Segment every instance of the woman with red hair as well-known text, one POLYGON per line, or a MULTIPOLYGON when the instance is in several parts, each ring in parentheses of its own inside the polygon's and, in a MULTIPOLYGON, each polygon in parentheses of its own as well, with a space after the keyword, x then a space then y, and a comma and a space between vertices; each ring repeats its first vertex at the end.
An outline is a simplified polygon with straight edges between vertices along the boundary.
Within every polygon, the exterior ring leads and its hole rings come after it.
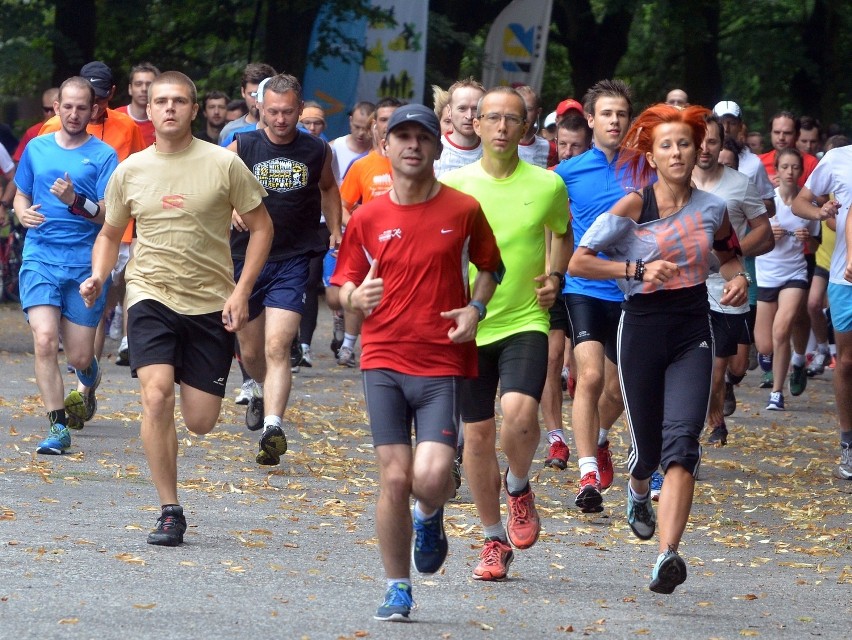
POLYGON ((627 175, 644 188, 628 193, 607 213, 602 214, 584 235, 568 266, 571 275, 601 279, 616 278, 625 295, 618 336, 618 368, 632 443, 628 464, 630 473, 627 502, 628 523, 636 536, 646 541, 654 536, 657 520, 651 503, 649 479, 659 465, 667 476, 659 500, 659 554, 652 573, 650 590, 668 594, 686 580, 686 564, 676 552, 689 517, 700 456, 699 436, 705 421, 710 393, 714 351, 705 281, 711 270, 720 270, 727 282, 720 303, 738 305, 747 299, 748 282, 738 258, 739 248, 722 199, 691 186, 691 175, 704 134, 706 109, 694 106, 682 109, 659 103, 642 112, 629 130, 619 155, 627 175))

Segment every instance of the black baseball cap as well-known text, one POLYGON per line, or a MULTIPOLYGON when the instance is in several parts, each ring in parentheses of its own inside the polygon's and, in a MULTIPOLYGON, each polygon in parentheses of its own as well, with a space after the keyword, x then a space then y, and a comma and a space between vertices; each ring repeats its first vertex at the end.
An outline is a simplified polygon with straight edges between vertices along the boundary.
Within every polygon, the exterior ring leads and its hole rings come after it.
POLYGON ((88 81, 93 86, 95 93, 98 98, 107 98, 114 84, 112 74, 110 68, 104 63, 100 61, 93 61, 83 66, 79 74, 88 81))
POLYGON ((421 104, 409 104, 398 107, 392 114, 387 127, 387 135, 396 127, 405 122, 415 122, 420 125, 437 139, 441 136, 439 120, 433 110, 421 104))

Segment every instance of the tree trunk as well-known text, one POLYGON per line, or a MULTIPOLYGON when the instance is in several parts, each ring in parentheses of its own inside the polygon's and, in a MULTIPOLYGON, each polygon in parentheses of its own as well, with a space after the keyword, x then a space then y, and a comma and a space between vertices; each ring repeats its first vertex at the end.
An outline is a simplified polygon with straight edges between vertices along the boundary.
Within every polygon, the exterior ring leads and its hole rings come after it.
POLYGON ((55 0, 55 34, 53 40, 53 85, 58 86, 67 78, 78 75, 82 66, 94 59, 97 20, 95 0, 55 0))
POLYGON ((718 48, 720 9, 719 0, 698 0, 691 3, 673 2, 672 7, 681 29, 683 40, 684 66, 684 88, 692 104, 713 106, 720 98, 722 91, 722 79, 719 64, 719 52, 718 48))

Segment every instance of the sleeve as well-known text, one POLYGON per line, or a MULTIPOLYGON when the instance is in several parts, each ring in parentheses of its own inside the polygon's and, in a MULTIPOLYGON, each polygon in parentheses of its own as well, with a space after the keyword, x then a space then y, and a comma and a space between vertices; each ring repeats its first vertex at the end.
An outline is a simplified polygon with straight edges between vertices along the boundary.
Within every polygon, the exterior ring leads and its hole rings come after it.
POLYGON ((585 247, 593 251, 606 254, 610 253, 610 249, 619 243, 636 225, 634 221, 628 218, 614 215, 606 212, 599 215, 580 240, 578 246, 585 247))
POLYGON ((553 178, 553 194, 551 200, 551 207, 546 224, 549 229, 555 233, 560 234, 567 233, 569 212, 567 192, 563 180, 553 173, 548 173, 549 177, 553 178))
POLYGON ((14 182, 17 188, 27 197, 31 197, 33 193, 34 179, 34 173, 32 167, 32 148, 28 145, 21 157, 14 178, 14 182))
POLYGON ((118 165, 117 154, 110 148, 110 153, 106 154, 104 161, 101 165, 97 181, 97 199, 101 200, 105 199, 106 190, 111 177, 118 165))
POLYGON ((769 178, 766 170, 762 162, 761 162, 759 167, 754 176, 754 183, 761 198, 767 200, 774 198, 774 187, 769 178))
POLYGON ((335 270, 331 278, 331 284, 338 287, 347 282, 353 282, 356 286, 362 283, 371 266, 362 240, 363 233, 361 224, 363 216, 355 214, 351 219, 343 238, 339 251, 335 270))
POLYGON ((499 273, 503 270, 501 255, 492 230, 481 207, 476 202, 472 218, 470 250, 470 261, 476 266, 477 270, 499 273))
POLYGON ((122 173, 120 169, 113 172, 108 182, 104 198, 106 209, 105 222, 113 226, 121 228, 125 228, 131 218, 131 209, 128 202, 125 197, 123 186, 122 173))
POLYGON ((255 177, 240 158, 235 154, 230 154, 229 173, 229 181, 230 189, 229 196, 232 207, 240 214, 244 214, 258 207, 267 193, 255 177))
POLYGON ((361 168, 363 164, 361 161, 355 161, 349 168, 340 186, 340 194, 342 202, 348 208, 350 208, 361 200, 362 195, 360 186, 361 168))
POLYGON ((15 167, 14 163, 6 148, 0 143, 0 171, 5 174, 11 172, 15 167))
POLYGON ((806 181, 805 186, 817 197, 828 195, 835 190, 835 182, 831 164, 831 150, 816 167, 806 181))
POLYGON ((758 192, 756 185, 750 181, 748 181, 745 193, 740 205, 746 218, 750 220, 762 215, 766 214, 766 208, 764 203, 758 192))

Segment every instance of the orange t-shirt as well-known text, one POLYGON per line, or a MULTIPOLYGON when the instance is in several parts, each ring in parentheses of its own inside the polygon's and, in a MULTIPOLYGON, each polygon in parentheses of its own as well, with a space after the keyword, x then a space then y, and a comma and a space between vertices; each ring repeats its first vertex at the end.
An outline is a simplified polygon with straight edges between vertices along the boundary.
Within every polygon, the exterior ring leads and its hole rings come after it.
POLYGON ((140 121, 133 118, 128 109, 129 105, 125 105, 117 108, 116 111, 128 115, 137 125, 142 135, 145 146, 149 146, 155 142, 155 130, 152 121, 148 120, 140 121))
POLYGON ((342 203, 348 210, 358 203, 365 204, 371 200, 389 191, 392 186, 392 172, 390 160, 373 149, 366 156, 355 161, 348 170, 340 188, 340 192, 342 203))
MULTIPOLYGON (((818 164, 818 159, 813 155, 806 153, 802 153, 803 161, 803 171, 798 181, 798 185, 800 189, 804 187, 805 182, 818 164)), ((776 174, 775 163, 776 151, 774 148, 772 151, 758 156, 763 164, 770 180, 773 180, 776 174)))

